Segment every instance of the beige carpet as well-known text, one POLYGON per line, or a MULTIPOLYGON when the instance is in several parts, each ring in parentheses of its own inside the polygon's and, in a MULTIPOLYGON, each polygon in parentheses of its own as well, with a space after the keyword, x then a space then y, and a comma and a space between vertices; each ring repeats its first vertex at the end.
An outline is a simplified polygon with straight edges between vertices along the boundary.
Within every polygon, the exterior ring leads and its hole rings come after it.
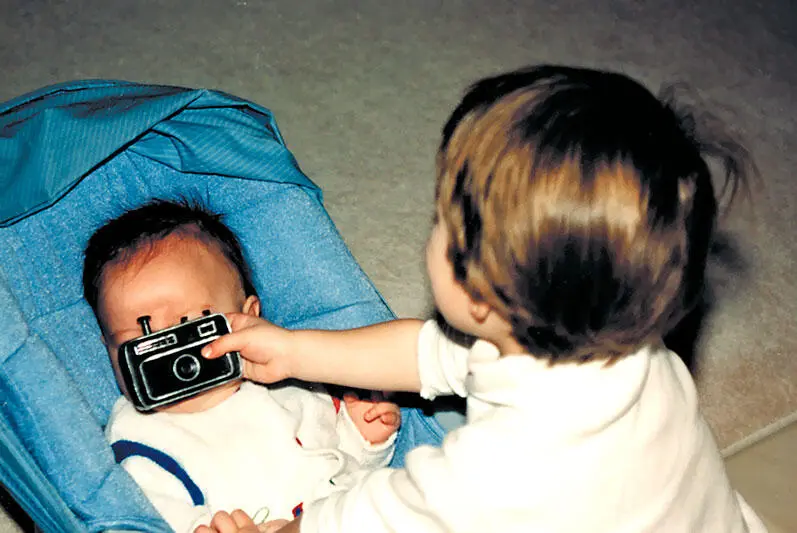
POLYGON ((525 1, 402 0, 397 2, 354 0, 5 0, 0 3, 0 101, 50 83, 79 78, 114 78, 219 89, 260 102, 274 111, 289 144, 308 175, 325 189, 327 207, 353 252, 400 317, 428 314, 429 304, 421 253, 432 212, 433 157, 441 125, 467 83, 479 77, 532 62, 564 62, 620 69, 656 87, 663 81, 686 80, 722 106, 719 113, 732 119, 757 158, 765 182, 752 214, 740 211, 726 222, 732 244, 741 252, 735 268, 715 268, 718 296, 699 345, 699 382, 704 408, 722 446, 734 444, 797 410, 797 312, 795 198, 797 47, 796 8, 791 0, 762 2, 605 0, 525 1))

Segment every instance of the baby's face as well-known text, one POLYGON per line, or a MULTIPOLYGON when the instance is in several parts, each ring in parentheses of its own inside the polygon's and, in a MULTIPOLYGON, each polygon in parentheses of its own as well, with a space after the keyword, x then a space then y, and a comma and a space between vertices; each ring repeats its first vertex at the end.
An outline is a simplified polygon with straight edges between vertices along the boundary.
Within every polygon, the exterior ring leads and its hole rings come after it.
MULTIPOLYGON (((182 317, 193 319, 201 316, 204 309, 215 313, 246 312, 260 313, 256 297, 246 298, 236 269, 217 249, 191 237, 170 235, 149 248, 143 250, 124 263, 110 263, 104 270, 100 283, 98 309, 103 330, 103 339, 109 353, 119 384, 123 387, 119 372, 118 348, 123 343, 143 334, 137 319, 141 316, 149 315, 152 332, 180 323, 182 317)), ((225 386, 164 409, 179 412, 190 412, 210 407, 208 401, 223 398, 225 386)), ((234 390, 226 390, 228 397, 234 390)))

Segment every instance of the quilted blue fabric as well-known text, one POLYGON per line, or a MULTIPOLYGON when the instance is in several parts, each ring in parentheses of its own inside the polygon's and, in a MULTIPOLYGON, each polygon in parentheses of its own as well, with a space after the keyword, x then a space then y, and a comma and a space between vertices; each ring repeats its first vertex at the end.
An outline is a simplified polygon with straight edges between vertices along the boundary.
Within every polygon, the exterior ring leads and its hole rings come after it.
MULTIPOLYGON (((46 88, 0 106, 0 303, 5 325, 0 331, 0 480, 45 531, 169 530, 128 475, 116 464, 102 431, 118 392, 91 310, 81 296, 82 253, 89 236, 103 222, 151 198, 192 197, 225 214, 228 225, 239 235, 249 260, 266 317, 286 327, 349 328, 394 318, 391 312, 352 257, 323 207, 320 190, 303 174, 285 145, 269 110, 220 92, 109 81, 88 81, 46 88)), ((405 452, 421 443, 440 444, 443 431, 437 421, 415 409, 405 409, 394 465, 402 465, 405 452)))

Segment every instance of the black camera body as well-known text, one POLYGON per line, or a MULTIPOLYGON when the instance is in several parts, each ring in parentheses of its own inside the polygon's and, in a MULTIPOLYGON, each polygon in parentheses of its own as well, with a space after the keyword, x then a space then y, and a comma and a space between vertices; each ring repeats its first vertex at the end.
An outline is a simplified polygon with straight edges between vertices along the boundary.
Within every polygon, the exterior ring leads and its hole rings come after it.
POLYGON ((223 314, 211 314, 206 310, 201 318, 189 321, 185 319, 178 325, 151 333, 149 325, 149 317, 139 317, 144 335, 125 342, 119 348, 119 367, 128 397, 137 410, 145 412, 175 403, 240 378, 243 374, 239 352, 232 352, 216 359, 205 359, 200 352, 203 347, 222 335, 230 332, 229 322, 223 314))

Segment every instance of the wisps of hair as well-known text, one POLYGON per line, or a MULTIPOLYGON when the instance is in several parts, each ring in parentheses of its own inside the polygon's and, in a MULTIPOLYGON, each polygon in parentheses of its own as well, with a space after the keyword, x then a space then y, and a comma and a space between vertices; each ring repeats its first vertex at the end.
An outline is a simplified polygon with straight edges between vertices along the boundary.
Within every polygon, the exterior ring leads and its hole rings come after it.
POLYGON ((727 212, 738 200, 752 202, 753 194, 752 185, 761 186, 760 173, 750 152, 725 121, 711 111, 711 107, 694 88, 683 82, 664 85, 659 92, 658 99, 677 116, 681 128, 706 160, 717 163, 721 170, 721 187, 715 197, 723 212, 727 212))

